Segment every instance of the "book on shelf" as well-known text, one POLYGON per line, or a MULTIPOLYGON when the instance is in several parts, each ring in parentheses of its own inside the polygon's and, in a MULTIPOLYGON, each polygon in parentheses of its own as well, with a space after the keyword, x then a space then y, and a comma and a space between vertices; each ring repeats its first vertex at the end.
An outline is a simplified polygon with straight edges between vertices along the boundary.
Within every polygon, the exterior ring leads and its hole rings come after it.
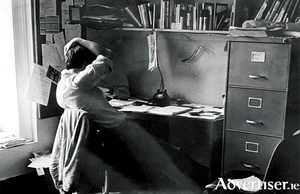
POLYGON ((150 27, 149 18, 148 11, 148 7, 147 3, 143 3, 143 4, 138 5, 138 9, 140 16, 142 25, 144 28, 148 28, 150 27))
POLYGON ((139 14, 137 9, 135 8, 137 7, 125 7, 125 10, 127 14, 128 14, 130 18, 137 27, 142 27, 142 26, 139 14))
POLYGON ((215 28, 213 29, 218 30, 222 30, 224 27, 225 21, 228 15, 228 4, 224 3, 216 3, 215 6, 215 28))
POLYGON ((126 7, 125 10, 130 19, 135 26, 138 27, 148 28, 152 27, 158 27, 161 29, 172 29, 179 30, 183 29, 192 30, 227 30, 225 25, 228 18, 228 4, 224 3, 213 3, 208 1, 204 2, 199 2, 195 1, 194 3, 183 3, 182 1, 174 0, 161 0, 157 2, 153 0, 147 1, 137 1, 136 9, 130 7, 126 7), (156 3, 158 3, 156 8, 156 12, 152 9, 156 3), (153 24, 158 20, 157 26, 153 24))
POLYGON ((214 11, 214 3, 206 2, 204 2, 202 8, 203 10, 207 10, 208 16, 208 26, 207 30, 214 30, 215 23, 214 16, 215 16, 214 11))
POLYGON ((270 0, 264 0, 262 4, 258 10, 254 18, 254 20, 262 19, 264 13, 268 5, 268 1, 270 0))
POLYGON ((278 22, 288 22, 294 15, 293 16, 294 11, 297 7, 299 2, 299 0, 264 0, 260 6, 259 7, 253 19, 255 20, 264 19, 264 20, 277 23, 278 22))

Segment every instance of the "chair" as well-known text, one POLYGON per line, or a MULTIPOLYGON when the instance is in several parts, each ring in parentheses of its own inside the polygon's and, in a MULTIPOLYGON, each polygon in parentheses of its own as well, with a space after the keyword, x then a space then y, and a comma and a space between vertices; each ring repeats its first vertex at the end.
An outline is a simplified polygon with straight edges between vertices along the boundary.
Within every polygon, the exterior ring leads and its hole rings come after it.
MULTIPOLYGON (((297 132, 291 137, 287 138, 280 142, 274 150, 272 155, 267 169, 265 175, 261 177, 255 174, 257 176, 262 180, 263 184, 260 190, 254 193, 259 194, 281 194, 300 193, 300 136, 299 132, 297 132), (276 187, 276 182, 278 182, 276 187)), ((221 193, 219 192, 232 194, 233 193, 247 193, 246 191, 242 191, 237 189, 224 191, 224 190, 214 187, 218 184, 218 180, 217 180, 207 186, 203 193, 221 193)), ((226 185, 228 184, 228 179, 243 179, 254 174, 250 172, 232 171, 222 177, 226 185)))

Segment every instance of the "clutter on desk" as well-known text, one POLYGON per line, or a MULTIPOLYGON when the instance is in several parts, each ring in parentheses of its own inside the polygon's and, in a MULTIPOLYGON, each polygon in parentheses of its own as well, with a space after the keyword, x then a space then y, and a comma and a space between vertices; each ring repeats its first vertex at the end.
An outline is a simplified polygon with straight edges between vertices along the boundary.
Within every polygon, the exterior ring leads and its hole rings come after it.
POLYGON ((144 100, 136 99, 120 100, 122 99, 113 99, 108 102, 113 106, 123 112, 128 112, 145 113, 158 115, 169 116, 177 116, 191 118, 201 119, 214 120, 219 118, 223 118, 224 114, 224 107, 218 107, 200 104, 192 103, 187 104, 183 103, 179 105, 175 103, 168 106, 160 107, 162 106, 156 106, 144 100))

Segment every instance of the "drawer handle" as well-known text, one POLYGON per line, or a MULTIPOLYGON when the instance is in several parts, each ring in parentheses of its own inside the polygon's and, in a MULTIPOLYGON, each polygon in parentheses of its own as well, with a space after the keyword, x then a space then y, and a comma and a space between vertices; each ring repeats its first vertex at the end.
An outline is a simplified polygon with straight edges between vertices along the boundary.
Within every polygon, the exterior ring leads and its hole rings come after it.
POLYGON ((249 78, 252 79, 265 79, 266 77, 265 76, 257 75, 249 75, 249 78))
POLYGON ((250 164, 243 163, 244 166, 249 169, 260 169, 259 166, 254 166, 250 164))
POLYGON ((246 123, 254 125, 262 124, 262 122, 260 121, 246 120, 246 123))

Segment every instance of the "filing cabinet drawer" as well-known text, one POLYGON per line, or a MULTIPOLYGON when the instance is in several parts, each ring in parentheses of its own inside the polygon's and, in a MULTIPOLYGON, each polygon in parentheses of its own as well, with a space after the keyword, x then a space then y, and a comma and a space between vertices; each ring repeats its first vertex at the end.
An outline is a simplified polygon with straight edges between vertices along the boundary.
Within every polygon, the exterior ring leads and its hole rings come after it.
POLYGON ((237 88, 229 87, 227 95, 226 116, 226 129, 231 129, 269 135, 279 136, 283 135, 285 115, 286 99, 286 92, 270 91, 251 89, 237 88))
POLYGON ((260 174, 265 174, 268 164, 274 149, 281 140, 280 138, 276 138, 243 133, 228 131, 226 131, 225 143, 224 164, 224 171, 227 172, 234 170, 245 171, 251 171, 260 174))
POLYGON ((232 42, 230 47, 229 66, 229 72, 228 83, 231 85, 238 85, 256 87, 278 89, 283 89, 287 88, 288 67, 290 55, 290 44, 274 44, 268 43, 264 44, 239 42, 232 42))

